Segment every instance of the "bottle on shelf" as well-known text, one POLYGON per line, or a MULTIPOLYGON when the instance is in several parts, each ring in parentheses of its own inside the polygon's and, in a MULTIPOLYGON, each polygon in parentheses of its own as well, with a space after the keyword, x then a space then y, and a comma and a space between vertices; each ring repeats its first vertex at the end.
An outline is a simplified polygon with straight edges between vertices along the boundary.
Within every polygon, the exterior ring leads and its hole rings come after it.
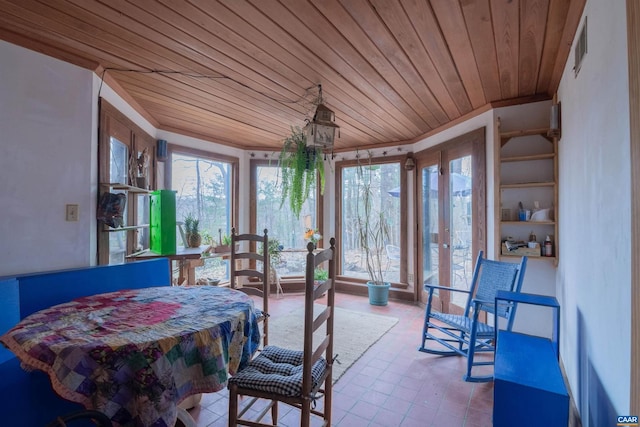
POLYGON ((548 234, 545 239, 544 246, 544 256, 550 257, 553 256, 553 247, 550 236, 548 234))

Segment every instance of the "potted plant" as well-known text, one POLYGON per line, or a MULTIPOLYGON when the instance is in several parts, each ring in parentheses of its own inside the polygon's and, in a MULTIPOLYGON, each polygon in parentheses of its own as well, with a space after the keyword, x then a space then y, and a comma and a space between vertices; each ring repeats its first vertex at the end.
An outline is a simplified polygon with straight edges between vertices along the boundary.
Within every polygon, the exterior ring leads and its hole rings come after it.
MULTIPOLYGON (((269 273, 271 284, 276 284, 276 290, 277 294, 282 292, 280 281, 280 277, 277 271, 276 266, 281 263, 281 252, 284 248, 277 238, 268 238, 268 248, 270 268, 269 273)), ((260 249, 260 253, 262 253, 262 249, 260 249)))
POLYGON ((199 232, 199 220, 194 218, 192 214, 188 213, 184 220, 185 230, 185 237, 188 247, 200 247, 202 240, 202 238, 199 232))
POLYGON ((389 238, 389 228, 383 211, 378 207, 374 206, 374 195, 372 185, 372 171, 371 164, 363 166, 359 163, 357 171, 359 194, 357 208, 357 226, 360 245, 365 254, 366 267, 369 277, 367 284, 370 304, 385 306, 388 302, 390 283, 384 280, 384 269, 386 258, 384 249, 385 243, 389 238))
POLYGON ((271 267, 281 262, 281 252, 284 248, 277 238, 269 238, 268 243, 268 250, 270 257, 270 263, 271 267))
POLYGON ((284 144, 279 157, 279 164, 281 169, 282 181, 282 193, 281 206, 283 205, 286 198, 289 197, 290 208, 295 215, 299 217, 304 202, 308 199, 312 185, 316 180, 316 174, 319 178, 319 183, 321 194, 324 194, 325 180, 322 147, 308 146, 306 136, 303 130, 298 127, 293 127, 291 135, 284 140, 284 144))
POLYGON ((314 271, 314 280, 316 284, 321 283, 327 280, 329 276, 328 275, 329 271, 321 267, 317 267, 314 271))
POLYGON ((231 251, 231 236, 226 234, 223 237, 222 233, 222 229, 218 229, 219 234, 219 238, 218 243, 214 249, 215 253, 227 253, 231 251))

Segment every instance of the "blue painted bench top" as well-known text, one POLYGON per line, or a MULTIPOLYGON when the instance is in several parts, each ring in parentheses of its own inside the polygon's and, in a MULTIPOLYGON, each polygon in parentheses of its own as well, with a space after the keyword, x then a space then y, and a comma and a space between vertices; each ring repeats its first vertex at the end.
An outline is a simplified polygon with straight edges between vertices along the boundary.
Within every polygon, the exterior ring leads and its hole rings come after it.
POLYGON ((560 308, 556 298, 547 296, 499 291, 496 295, 496 305, 500 303, 521 303, 547 307, 551 309, 553 320, 553 330, 551 339, 503 330, 497 332, 494 377, 494 399, 493 422, 494 427, 504 427, 516 425, 523 427, 566 427, 568 423, 569 397, 559 363, 559 330, 560 308))
POLYGON ((553 393, 567 395, 567 391, 552 342, 546 338, 505 331, 499 331, 498 338, 500 351, 496 353, 495 370, 494 376, 495 380, 502 380, 520 384, 553 393))
MULTIPOLYGON (((112 266, 102 266, 29 274, 11 277, 0 278, 0 335, 5 333, 23 318, 39 310, 80 297, 124 289, 133 289, 160 286, 170 286, 169 267, 167 258, 161 258, 112 266)), ((48 376, 41 371, 27 372, 22 369, 19 361, 12 352, 0 345, 0 426, 43 427, 58 416, 83 409, 82 405, 62 399, 53 390, 48 376)), ((87 421, 78 421, 71 424, 75 427, 95 425, 87 421)))

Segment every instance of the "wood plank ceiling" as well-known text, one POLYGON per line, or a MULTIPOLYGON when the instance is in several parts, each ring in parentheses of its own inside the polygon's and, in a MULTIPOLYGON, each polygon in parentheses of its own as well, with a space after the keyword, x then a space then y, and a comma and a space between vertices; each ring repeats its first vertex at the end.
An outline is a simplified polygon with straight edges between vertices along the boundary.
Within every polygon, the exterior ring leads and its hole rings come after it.
POLYGON ((278 150, 292 126, 301 126, 312 114, 318 84, 322 85, 325 104, 334 111, 341 132, 334 149, 340 151, 410 143, 444 128, 449 124, 492 106, 551 98, 557 88, 585 0, 140 0, 0 0, 0 38, 94 71, 118 91, 156 127, 249 150, 278 150))

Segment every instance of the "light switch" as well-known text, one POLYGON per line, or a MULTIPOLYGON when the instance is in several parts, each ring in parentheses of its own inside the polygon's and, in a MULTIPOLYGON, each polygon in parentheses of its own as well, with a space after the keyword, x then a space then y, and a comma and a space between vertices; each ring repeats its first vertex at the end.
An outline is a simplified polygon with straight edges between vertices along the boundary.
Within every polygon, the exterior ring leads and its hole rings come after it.
POLYGON ((66 207, 66 221, 78 221, 78 205, 76 204, 67 204, 66 207))

